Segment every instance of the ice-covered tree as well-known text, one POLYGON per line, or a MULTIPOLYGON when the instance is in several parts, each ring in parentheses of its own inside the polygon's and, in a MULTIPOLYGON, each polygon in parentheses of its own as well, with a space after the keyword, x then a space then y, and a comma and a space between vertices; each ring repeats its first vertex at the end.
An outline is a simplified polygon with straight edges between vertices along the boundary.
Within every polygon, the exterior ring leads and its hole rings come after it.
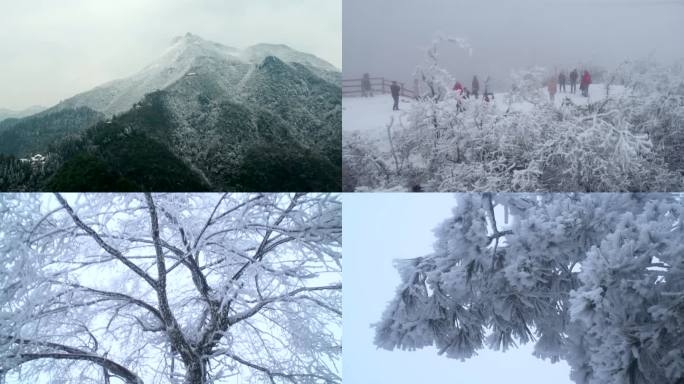
POLYGON ((655 146, 663 156, 670 169, 677 170, 684 169, 684 157, 682 153, 684 149, 684 63, 680 62, 668 66, 648 59, 629 61, 622 63, 610 76, 613 82, 625 85, 631 92, 616 100, 617 107, 623 112, 624 119, 633 123, 638 132, 648 134, 655 146))
POLYGON ((684 244, 684 208, 680 196, 664 194, 485 194, 459 194, 453 216, 435 230, 436 240, 432 254, 413 259, 396 261, 402 282, 376 328, 376 344, 382 348, 411 350, 434 345, 440 354, 459 359, 471 358, 483 347, 505 350, 520 343, 534 342, 534 355, 555 362, 564 359, 572 367, 571 378, 581 384, 632 384, 681 383, 684 378, 684 244))
POLYGON ((0 377, 12 380, 93 383, 232 383, 239 376, 240 382, 269 383, 341 383, 339 363, 341 350, 341 204, 337 196, 316 194, 93 194, 80 195, 0 194, 0 377))
POLYGON ((425 92, 406 109, 388 131, 386 143, 369 142, 359 135, 346 135, 343 154, 345 189, 410 189, 417 185, 428 191, 527 191, 640 192, 681 190, 683 185, 684 150, 684 71, 681 65, 665 66, 650 62, 626 63, 606 77, 607 98, 577 106, 569 97, 557 106, 549 104, 544 82, 549 72, 539 67, 511 72, 512 89, 503 97, 487 103, 481 99, 467 98, 452 89, 454 80, 439 63, 438 44, 443 40, 436 40, 427 52, 425 59, 415 72, 425 92), (626 91, 614 94, 609 90, 617 83, 626 91))

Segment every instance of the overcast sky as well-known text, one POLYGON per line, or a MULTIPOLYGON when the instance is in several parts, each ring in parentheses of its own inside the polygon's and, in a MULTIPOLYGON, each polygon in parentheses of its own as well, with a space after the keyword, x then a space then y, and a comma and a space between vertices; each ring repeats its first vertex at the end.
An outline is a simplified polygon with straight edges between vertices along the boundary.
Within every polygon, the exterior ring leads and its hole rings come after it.
POLYGON ((36 104, 50 106, 75 94, 114 79, 128 76, 138 71, 164 51, 173 37, 190 32, 211 40, 239 48, 258 43, 282 43, 298 50, 314 54, 341 68, 341 0, 59 0, 0 0, 0 108, 22 109, 36 104))
POLYGON ((345 78, 356 78, 365 72, 389 78, 410 81, 415 67, 422 59, 424 50, 437 34, 468 38, 473 48, 472 56, 452 46, 443 46, 441 52, 443 63, 458 79, 469 85, 474 73, 484 78, 490 73, 497 84, 505 83, 511 69, 539 65, 549 68, 565 69, 584 63, 611 67, 622 61, 652 55, 665 62, 684 57, 684 50, 681 38, 684 34, 684 0, 477 0, 343 0, 343 70, 345 78))
POLYGON ((432 231, 437 225, 450 216, 456 200, 452 194, 359 193, 343 195, 344 210, 343 321, 343 359, 345 384, 391 383, 396 384, 441 383, 486 384, 496 383, 557 384, 571 384, 568 365, 564 362, 552 364, 532 356, 532 344, 504 352, 482 350, 478 356, 462 362, 437 355, 437 351, 433 348, 410 352, 378 350, 373 344, 374 333, 370 325, 379 321, 384 308, 394 295, 401 279, 391 263, 395 259, 412 258, 430 253, 435 239, 432 231))

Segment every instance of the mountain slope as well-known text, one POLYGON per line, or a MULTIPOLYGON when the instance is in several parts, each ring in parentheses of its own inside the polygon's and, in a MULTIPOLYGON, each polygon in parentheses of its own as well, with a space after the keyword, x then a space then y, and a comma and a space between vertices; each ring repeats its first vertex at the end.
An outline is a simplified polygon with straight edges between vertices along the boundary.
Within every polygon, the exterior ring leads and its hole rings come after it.
MULTIPOLYGON (((13 134, 18 130, 35 133, 41 145, 58 141, 58 137, 80 132, 79 137, 63 140, 52 147, 51 166, 57 169, 48 185, 52 188, 69 189, 70 183, 76 183, 85 190, 105 190, 110 187, 119 190, 202 190, 331 191, 340 189, 341 171, 341 91, 338 73, 333 66, 313 56, 295 51, 285 46, 264 44, 242 50, 207 41, 190 34, 174 39, 172 46, 159 58, 133 77, 114 81, 66 100, 35 117, 70 115, 80 111, 91 111, 96 115, 87 123, 75 123, 67 127, 46 125, 35 119, 10 121, 4 129, 13 134), (144 152, 150 147, 162 159, 158 165, 144 152), (270 50, 283 57, 269 55, 270 50)), ((4 153, 21 154, 7 147, 4 153)), ((40 151, 38 145, 30 151, 40 151)))
POLYGON ((86 107, 80 107, 76 109, 52 110, 21 119, 10 119, 0 122, 0 153, 20 157, 26 157, 36 153, 45 153, 50 145, 71 135, 78 134, 104 118, 103 114, 86 107))
MULTIPOLYGON (((168 167, 157 167, 155 175, 166 180, 175 179, 164 175, 173 171, 172 163, 179 162, 207 184, 203 189, 246 191, 286 191, 290 190, 307 191, 335 190, 339 187, 340 173, 339 154, 341 149, 335 149, 306 136, 307 132, 302 132, 270 110, 229 101, 212 99, 200 92, 196 95, 166 91, 159 91, 148 95, 130 111, 115 117, 108 123, 102 123, 86 132, 82 141, 69 147, 78 149, 70 153, 64 145, 62 157, 68 159, 96 158, 101 163, 112 164, 112 158, 129 158, 128 162, 117 160, 115 170, 126 173, 140 173, 127 170, 140 161, 130 159, 144 154, 136 155, 131 143, 121 139, 132 135, 142 141, 153 142, 167 149, 177 159, 172 161, 165 156, 168 167), (117 131, 102 127, 119 127, 117 131)), ((150 186, 137 179, 132 184, 150 186)), ((142 152, 147 151, 146 147, 135 145, 142 152)), ((171 184, 166 190, 180 190, 171 184)), ((92 180, 89 188, 95 188, 96 180, 92 180)), ((330 140, 339 147, 340 140, 330 140)), ((72 167, 72 174, 79 167, 72 167)), ((73 180, 80 179, 72 175, 73 180)))
POLYGON ((141 132, 129 130, 115 122, 100 123, 89 130, 78 145, 85 148, 69 156, 48 182, 47 188, 51 190, 69 191, 206 191, 209 187, 191 167, 176 156, 164 145, 150 138, 141 132))
POLYGON ((268 56, 278 56, 285 62, 298 63, 319 71, 326 76, 335 77, 331 73, 337 72, 334 66, 312 55, 296 51, 284 45, 260 44, 241 50, 203 39, 198 36, 189 33, 173 40, 171 46, 156 60, 138 73, 128 78, 116 80, 70 98, 58 104, 55 108, 71 108, 86 106, 110 116, 128 110, 147 93, 165 89, 187 76, 194 76, 198 68, 205 68, 209 63, 223 70, 216 74, 219 80, 226 80, 218 84, 226 94, 235 90, 239 80, 249 73, 251 67, 260 63, 268 56))

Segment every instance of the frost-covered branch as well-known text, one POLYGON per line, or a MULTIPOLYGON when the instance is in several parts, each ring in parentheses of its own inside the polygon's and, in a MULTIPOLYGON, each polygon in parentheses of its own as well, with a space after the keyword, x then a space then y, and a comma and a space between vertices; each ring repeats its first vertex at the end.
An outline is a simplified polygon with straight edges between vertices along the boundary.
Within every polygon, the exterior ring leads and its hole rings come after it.
POLYGON ((129 384, 144 384, 139 376, 132 372, 122 365, 112 360, 87 351, 55 343, 38 341, 18 338, 14 338, 7 336, 0 336, 0 338, 3 342, 17 345, 21 347, 18 351, 5 357, 7 363, 11 364, 6 367, 0 366, 0 372, 4 372, 10 368, 40 359, 68 360, 87 361, 99 365, 110 373, 120 378, 129 384))
MULTIPOLYGON (((254 315, 267 305, 278 301, 289 300, 302 292, 309 292, 327 290, 342 290, 342 284, 336 284, 334 285, 315 287, 301 287, 285 294, 274 297, 265 298, 256 305, 248 310, 229 317, 228 320, 230 324, 234 324, 250 317, 254 315)), ((338 312, 336 313, 340 314, 342 313, 338 312)))
MULTIPOLYGON (((170 380, 187 384, 215 383, 228 376, 240 375, 247 382, 262 382, 263 373, 243 365, 216 351, 227 350, 260 366, 281 368, 293 376, 285 381, 308 382, 315 376, 337 377, 341 351, 338 331, 341 326, 341 204, 338 196, 327 194, 146 194, 14 195, 0 195, 0 264, 0 331, 2 335, 88 351, 86 358, 102 363, 97 356, 117 363, 147 382, 161 384, 170 380)), ((0 363, 0 372, 10 379, 20 372, 23 380, 36 380, 46 373, 71 381, 93 380, 106 382, 115 371, 82 359, 85 355, 76 351, 27 349, 26 345, 0 343, 0 361, 9 361, 22 353, 26 363, 10 366, 0 363)))
POLYGON ((71 217, 76 225, 89 235, 100 247, 125 265, 131 270, 146 281, 151 287, 156 288, 157 282, 143 270, 127 258, 118 250, 114 248, 107 243, 91 228, 83 222, 64 198, 59 193, 55 193, 56 198, 71 217))
POLYGON ((535 356, 555 362, 563 359, 572 367, 572 379, 581 384, 676 383, 684 374, 684 356, 680 352, 684 332, 681 327, 684 291, 684 269, 681 240, 684 234, 682 197, 675 194, 485 194, 460 194, 452 216, 435 230, 437 239, 432 253, 424 257, 396 262, 402 282, 376 327, 375 345, 390 350, 397 348, 409 350, 431 346, 448 357, 466 360, 483 348, 505 349, 533 341, 535 356), (510 230, 497 230, 494 202, 508 207, 514 217, 510 230), (506 238, 498 246, 496 265, 492 267, 492 235, 506 238))

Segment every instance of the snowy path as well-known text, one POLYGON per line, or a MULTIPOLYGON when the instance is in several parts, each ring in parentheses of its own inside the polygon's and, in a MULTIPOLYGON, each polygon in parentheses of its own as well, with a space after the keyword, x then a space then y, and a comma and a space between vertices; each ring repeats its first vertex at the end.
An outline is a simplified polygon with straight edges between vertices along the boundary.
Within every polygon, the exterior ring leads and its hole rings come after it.
MULTIPOLYGON (((356 97, 343 97, 343 137, 347 137, 355 132, 357 132, 377 145, 379 149, 384 151, 389 149, 386 127, 392 117, 394 117, 394 129, 398 129, 400 123, 403 119, 404 111, 409 109, 412 99, 402 97, 400 101, 400 111, 392 111, 392 97, 388 94, 368 98, 356 97)), ((585 105, 606 99, 606 91, 605 84, 591 84, 589 91, 590 98, 582 97, 578 91, 574 94, 567 92, 560 92, 556 94, 554 105, 559 107, 567 96, 575 105, 585 105)), ((508 107, 506 100, 506 93, 496 93, 492 103, 503 113, 508 107)), ((525 112, 532 108, 532 104, 525 102, 512 103, 512 109, 525 112)), ((618 95, 624 93, 624 86, 612 86, 609 91, 611 96, 618 95)), ((548 93, 544 87, 543 93, 548 99, 548 93)))
POLYGON ((392 111, 393 100, 390 94, 378 95, 369 98, 355 97, 344 97, 342 102, 343 110, 343 137, 350 135, 357 131, 365 137, 373 141, 383 151, 389 149, 389 144, 387 139, 386 126, 394 116, 395 123, 394 128, 398 127, 399 121, 402 117, 403 113, 402 109, 406 110, 410 105, 411 99, 402 97, 400 100, 400 111, 392 111))

